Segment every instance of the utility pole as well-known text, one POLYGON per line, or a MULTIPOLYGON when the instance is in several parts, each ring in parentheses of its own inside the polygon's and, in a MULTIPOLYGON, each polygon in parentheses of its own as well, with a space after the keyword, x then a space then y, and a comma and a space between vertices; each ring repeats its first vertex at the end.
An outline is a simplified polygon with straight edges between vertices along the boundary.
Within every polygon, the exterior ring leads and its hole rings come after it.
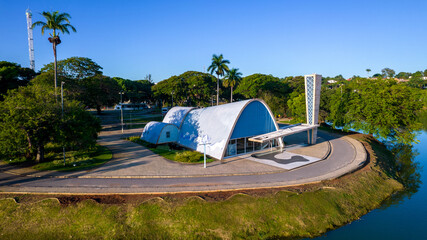
MULTIPOLYGON (((62 121, 64 121, 64 105, 63 92, 63 88, 64 82, 61 82, 61 97, 62 113, 62 121)), ((63 155, 64 167, 66 164, 65 148, 65 147, 64 143, 63 145, 63 155)))
POLYGON ((172 104, 171 109, 173 107, 174 103, 173 99, 174 91, 172 91, 172 104))
POLYGON ((123 121, 123 98, 122 100, 123 91, 119 91, 121 92, 119 93, 121 96, 121 105, 120 103, 121 107, 121 126, 122 134, 124 133, 123 124, 124 126, 123 121))

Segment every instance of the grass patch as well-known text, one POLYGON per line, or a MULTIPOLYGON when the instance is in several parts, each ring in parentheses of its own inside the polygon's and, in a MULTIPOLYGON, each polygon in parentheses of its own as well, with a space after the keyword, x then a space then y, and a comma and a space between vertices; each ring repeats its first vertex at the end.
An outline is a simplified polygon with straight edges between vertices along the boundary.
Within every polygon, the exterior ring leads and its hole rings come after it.
POLYGON ((278 121, 278 123, 287 124, 291 124, 292 120, 283 121, 282 119, 282 121, 278 121))
MULTIPOLYGON (((265 194, 258 194, 247 191, 250 195, 239 193, 220 201, 204 200, 198 197, 186 198, 175 198, 171 195, 161 198, 157 197, 147 201, 124 204, 99 204, 90 199, 75 204, 61 205, 54 199, 16 203, 13 197, 0 200, 0 239, 7 239, 164 239, 294 239, 319 236, 327 231, 351 222, 375 208, 379 207, 382 202, 395 192, 403 189, 402 184, 384 174, 379 162, 386 160, 388 150, 380 143, 365 135, 350 136, 362 140, 369 153, 371 162, 361 170, 338 179, 323 182, 318 184, 296 187, 265 194)), ((198 194, 202 197, 207 195, 198 194)))
MULTIPOLYGON (((153 152, 169 160, 184 163, 194 163, 196 164, 205 162, 202 155, 200 155, 201 157, 199 161, 188 161, 188 157, 180 157, 180 155, 193 155, 193 151, 188 150, 184 149, 174 149, 172 148, 168 145, 155 145, 142 140, 141 140, 139 136, 132 136, 134 137, 129 137, 127 140, 137 143, 149 149, 153 152)), ((206 162, 212 162, 215 160, 214 159, 207 156, 207 158, 206 162)))
POLYGON ((139 117, 131 118, 128 116, 127 115, 124 119, 124 122, 127 123, 147 123, 151 121, 161 121, 163 120, 163 116, 157 116, 143 117, 139 117))
POLYGON ((294 124, 301 123, 300 121, 293 119, 289 119, 287 120, 282 120, 278 121, 278 123, 287 124, 294 124))
POLYGON ((141 128, 143 129, 145 127, 146 123, 135 123, 137 124, 125 125, 126 129, 137 129, 141 128))
POLYGON ((51 161, 43 162, 32 166, 34 169, 43 171, 43 170, 66 171, 74 171, 93 168, 101 165, 108 161, 112 159, 112 154, 110 150, 104 146, 96 145, 95 147, 86 151, 66 151, 66 163, 64 167, 64 165, 62 152, 58 153, 51 153, 48 159, 52 159, 51 161))

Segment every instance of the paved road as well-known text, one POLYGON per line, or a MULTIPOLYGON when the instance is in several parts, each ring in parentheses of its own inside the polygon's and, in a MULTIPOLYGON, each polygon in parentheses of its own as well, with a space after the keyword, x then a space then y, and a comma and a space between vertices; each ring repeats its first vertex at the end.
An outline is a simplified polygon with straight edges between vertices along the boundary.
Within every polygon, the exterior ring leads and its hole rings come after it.
POLYGON ((60 178, 38 177, 28 177, 9 174, 2 172, 0 174, 0 191, 7 192, 31 192, 54 193, 125 193, 164 192, 201 191, 252 188, 286 186, 314 182, 337 177, 355 169, 363 163, 366 157, 363 147, 360 143, 354 140, 343 137, 338 138, 324 133, 319 132, 319 136, 330 141, 332 148, 331 154, 327 159, 304 167, 289 171, 274 173, 257 175, 253 174, 248 175, 226 176, 198 177, 179 177, 157 178, 60 178))

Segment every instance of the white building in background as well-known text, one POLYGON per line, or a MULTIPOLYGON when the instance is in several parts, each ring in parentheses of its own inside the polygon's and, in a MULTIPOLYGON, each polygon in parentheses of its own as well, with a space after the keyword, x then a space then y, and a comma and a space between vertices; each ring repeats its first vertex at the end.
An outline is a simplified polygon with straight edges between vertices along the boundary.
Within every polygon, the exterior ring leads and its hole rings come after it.
MULTIPOLYGON (((198 140, 205 137, 209 139, 209 143, 206 147, 206 154, 212 157, 221 160, 227 157, 239 155, 279 146, 283 148, 283 143, 282 139, 273 139, 265 143, 261 143, 249 141, 251 137, 275 131, 279 128, 270 109, 264 101, 257 99, 252 99, 222 105, 203 108, 177 107, 171 108, 164 118, 162 124, 172 124, 177 127, 179 132, 177 138, 170 137, 168 142, 173 142, 184 147, 201 152, 203 152, 203 146, 198 140)), ((140 139, 155 144, 157 139, 163 139, 162 133, 167 134, 159 123, 150 122, 144 129, 140 139)))
POLYGON ((204 145, 199 139, 207 139, 206 150, 206 154, 214 158, 221 160, 228 157, 255 152, 270 148, 278 148, 283 149, 284 146, 283 137, 297 133, 307 131, 308 135, 308 144, 316 144, 320 97, 321 75, 314 74, 305 76, 305 86, 307 119, 307 123, 288 126, 280 129, 274 118, 273 113, 264 101, 257 99, 252 99, 215 106, 203 108, 183 107, 174 107, 168 111, 162 122, 151 122, 146 125, 141 135, 141 139, 154 144, 167 143, 175 143, 186 148, 198 151, 203 153, 204 149, 204 145))

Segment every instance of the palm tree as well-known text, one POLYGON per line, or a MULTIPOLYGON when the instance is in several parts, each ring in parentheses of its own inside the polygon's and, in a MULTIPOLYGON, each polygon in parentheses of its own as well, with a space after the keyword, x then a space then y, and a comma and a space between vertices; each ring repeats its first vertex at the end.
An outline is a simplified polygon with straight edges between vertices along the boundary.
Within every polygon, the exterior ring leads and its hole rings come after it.
POLYGON ((233 88, 239 83, 242 78, 242 76, 241 78, 242 73, 237 71, 240 69, 236 68, 232 68, 227 74, 224 81, 223 80, 223 85, 226 87, 231 87, 231 93, 230 104, 233 100, 233 88))
POLYGON ((366 68, 367 75, 368 73, 368 77, 369 79, 369 74, 371 71, 372 70, 368 68, 367 70, 366 68))
POLYGON ((65 33, 69 34, 69 27, 74 33, 77 30, 71 25, 69 19, 72 17, 67 13, 60 13, 57 11, 52 12, 43 12, 41 15, 46 18, 46 22, 40 21, 35 22, 32 26, 33 29, 36 26, 41 26, 41 30, 42 36, 46 29, 50 29, 54 32, 49 34, 51 37, 48 38, 49 42, 53 44, 54 60, 54 75, 55 95, 55 99, 57 99, 57 53, 56 48, 61 42, 58 31, 62 32, 64 35, 65 33))
POLYGON ((215 72, 216 75, 217 73, 217 106, 219 103, 219 78, 220 76, 224 76, 225 73, 229 71, 227 64, 231 63, 230 62, 229 60, 224 60, 222 54, 219 55, 213 54, 212 61, 211 65, 209 66, 207 70, 212 74, 215 72))

